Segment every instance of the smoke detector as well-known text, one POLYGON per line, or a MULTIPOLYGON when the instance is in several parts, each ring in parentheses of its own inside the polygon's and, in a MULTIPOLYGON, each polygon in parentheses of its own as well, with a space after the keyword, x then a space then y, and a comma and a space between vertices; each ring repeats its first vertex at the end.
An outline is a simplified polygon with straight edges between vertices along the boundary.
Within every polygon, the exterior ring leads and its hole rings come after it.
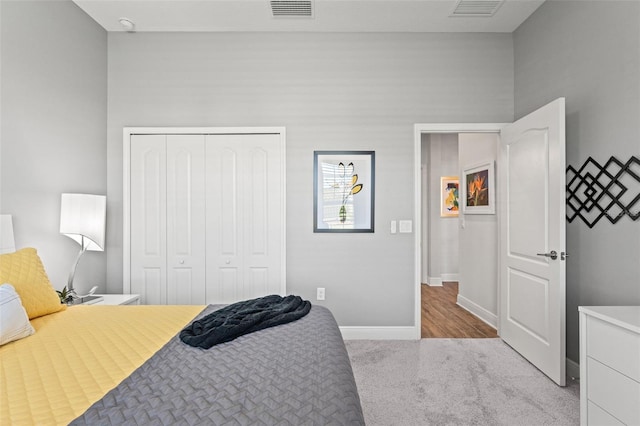
POLYGON ((135 24, 130 20, 127 18, 123 17, 119 19, 119 22, 124 31, 130 32, 134 32, 135 30, 135 24))
POLYGON ((312 0, 270 0, 272 15, 275 18, 284 17, 295 18, 299 17, 306 18, 313 18, 313 4, 312 0))
POLYGON ((504 0, 458 0, 452 12, 451 11, 450 17, 492 17, 504 2, 504 0))

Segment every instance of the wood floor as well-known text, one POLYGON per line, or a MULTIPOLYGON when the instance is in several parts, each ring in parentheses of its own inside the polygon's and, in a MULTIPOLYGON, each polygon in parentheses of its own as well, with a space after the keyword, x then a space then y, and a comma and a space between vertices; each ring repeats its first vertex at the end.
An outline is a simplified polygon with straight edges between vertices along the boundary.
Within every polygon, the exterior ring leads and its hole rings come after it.
POLYGON ((458 282, 445 282, 442 287, 436 287, 425 285, 421 286, 422 317, 421 324, 421 332, 422 338, 493 338, 498 337, 495 329, 456 304, 458 289, 458 282))

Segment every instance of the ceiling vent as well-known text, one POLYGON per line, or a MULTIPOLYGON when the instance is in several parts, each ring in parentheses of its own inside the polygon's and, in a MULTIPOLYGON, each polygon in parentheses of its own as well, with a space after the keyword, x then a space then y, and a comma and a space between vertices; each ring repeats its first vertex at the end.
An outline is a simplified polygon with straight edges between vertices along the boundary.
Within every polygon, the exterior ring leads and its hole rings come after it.
POLYGON ((490 17, 494 15, 499 8, 504 2, 504 0, 458 0, 450 16, 453 17, 490 17))
POLYGON ((277 18, 284 17, 296 18, 297 17, 309 18, 313 17, 313 4, 311 0, 270 0, 271 8, 273 17, 277 18))

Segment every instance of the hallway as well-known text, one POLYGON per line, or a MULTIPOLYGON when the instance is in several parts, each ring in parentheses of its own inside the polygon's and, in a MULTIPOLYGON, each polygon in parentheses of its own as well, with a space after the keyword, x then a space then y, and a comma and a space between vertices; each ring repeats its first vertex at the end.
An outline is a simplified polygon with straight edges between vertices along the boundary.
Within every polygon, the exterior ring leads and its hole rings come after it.
POLYGON ((421 338, 494 338, 498 337, 495 329, 456 304, 458 286, 458 282, 444 282, 442 287, 421 285, 421 338))

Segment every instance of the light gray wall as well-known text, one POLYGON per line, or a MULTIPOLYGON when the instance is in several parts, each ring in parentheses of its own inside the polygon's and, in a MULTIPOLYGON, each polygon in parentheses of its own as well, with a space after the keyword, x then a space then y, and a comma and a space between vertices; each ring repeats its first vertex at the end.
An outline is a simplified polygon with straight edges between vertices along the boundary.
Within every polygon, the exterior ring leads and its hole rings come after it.
POLYGON ((122 290, 122 127, 127 126, 287 126, 287 290, 315 301, 315 287, 326 287, 326 306, 331 308, 341 326, 411 326, 414 321, 414 235, 389 233, 390 220, 413 219, 413 124, 431 122, 509 122, 513 116, 513 50, 511 34, 277 34, 147 33, 133 34, 109 33, 108 178, 108 282, 110 292, 122 290), (313 151, 336 149, 376 150, 375 234, 313 234, 312 229, 312 185, 313 151))
POLYGON ((441 176, 458 176, 458 134, 432 134, 427 136, 429 141, 422 144, 423 151, 428 151, 428 162, 422 165, 428 169, 428 182, 423 188, 423 197, 428 201, 425 206, 429 218, 428 227, 429 232, 426 240, 428 247, 423 252, 428 260, 428 279, 427 283, 432 284, 447 281, 457 281, 459 272, 459 260, 458 252, 459 248, 458 217, 441 217, 441 176))
MULTIPOLYGON (((459 295, 468 301, 492 315, 497 316, 498 248, 498 214, 482 215, 464 214, 464 207, 460 215, 461 227, 459 232, 460 264, 459 295)), ((460 133, 458 137, 459 143, 459 164, 461 180, 463 177, 462 171, 488 161, 496 161, 497 157, 498 135, 490 133, 460 133)), ((473 311, 477 314, 484 312, 473 311)), ((485 320, 488 316, 482 315, 485 320)))
POLYGON ((435 218, 432 209, 432 205, 439 200, 436 194, 439 190, 439 183, 434 182, 433 175, 439 173, 440 160, 441 156, 441 145, 439 135, 434 134, 430 136, 430 142, 428 147, 429 157, 429 161, 427 165, 429 172, 425 195, 428 201, 428 233, 427 242, 428 246, 426 251, 428 268, 428 276, 426 282, 430 285, 441 285, 442 262, 443 252, 439 246, 442 230, 439 224, 439 217, 435 218))
MULTIPOLYGON (((36 247, 54 287, 61 289, 66 283, 71 265, 80 247, 70 239, 59 234, 60 196, 61 192, 81 192, 106 194, 107 182, 106 153, 107 93, 107 33, 71 1, 4 1, 0 3, 1 13, 1 120, 2 124, 0 146, 0 212, 13 215, 16 246, 20 248, 29 246, 36 247)), ((75 282, 78 290, 88 290, 91 286, 100 284, 104 292, 106 276, 106 257, 104 253, 90 252, 84 256, 78 268, 75 282)))
MULTIPOLYGON (((442 263, 441 274, 443 281, 454 281, 458 280, 459 268, 459 233, 458 228, 459 222, 457 217, 450 217, 446 218, 440 217, 440 208, 441 196, 440 191, 436 191, 437 201, 431 205, 435 212, 434 216, 438 217, 442 231, 441 236, 442 263)), ((438 183, 440 190, 440 177, 443 176, 458 176, 458 146, 456 134, 440 134, 441 148, 441 163, 440 176, 433 176, 438 183)))
MULTIPOLYGON (((515 68, 515 114, 518 118, 558 97, 566 97, 567 119, 567 164, 578 168, 591 156, 601 164, 613 156, 624 162, 640 152, 640 1, 546 1, 514 34, 515 68)), ((567 251, 570 255, 567 264, 567 356, 577 362, 579 358, 579 336, 577 307, 581 305, 640 305, 640 223, 625 217, 614 225, 604 218, 592 230, 578 219, 567 226, 567 251)))

